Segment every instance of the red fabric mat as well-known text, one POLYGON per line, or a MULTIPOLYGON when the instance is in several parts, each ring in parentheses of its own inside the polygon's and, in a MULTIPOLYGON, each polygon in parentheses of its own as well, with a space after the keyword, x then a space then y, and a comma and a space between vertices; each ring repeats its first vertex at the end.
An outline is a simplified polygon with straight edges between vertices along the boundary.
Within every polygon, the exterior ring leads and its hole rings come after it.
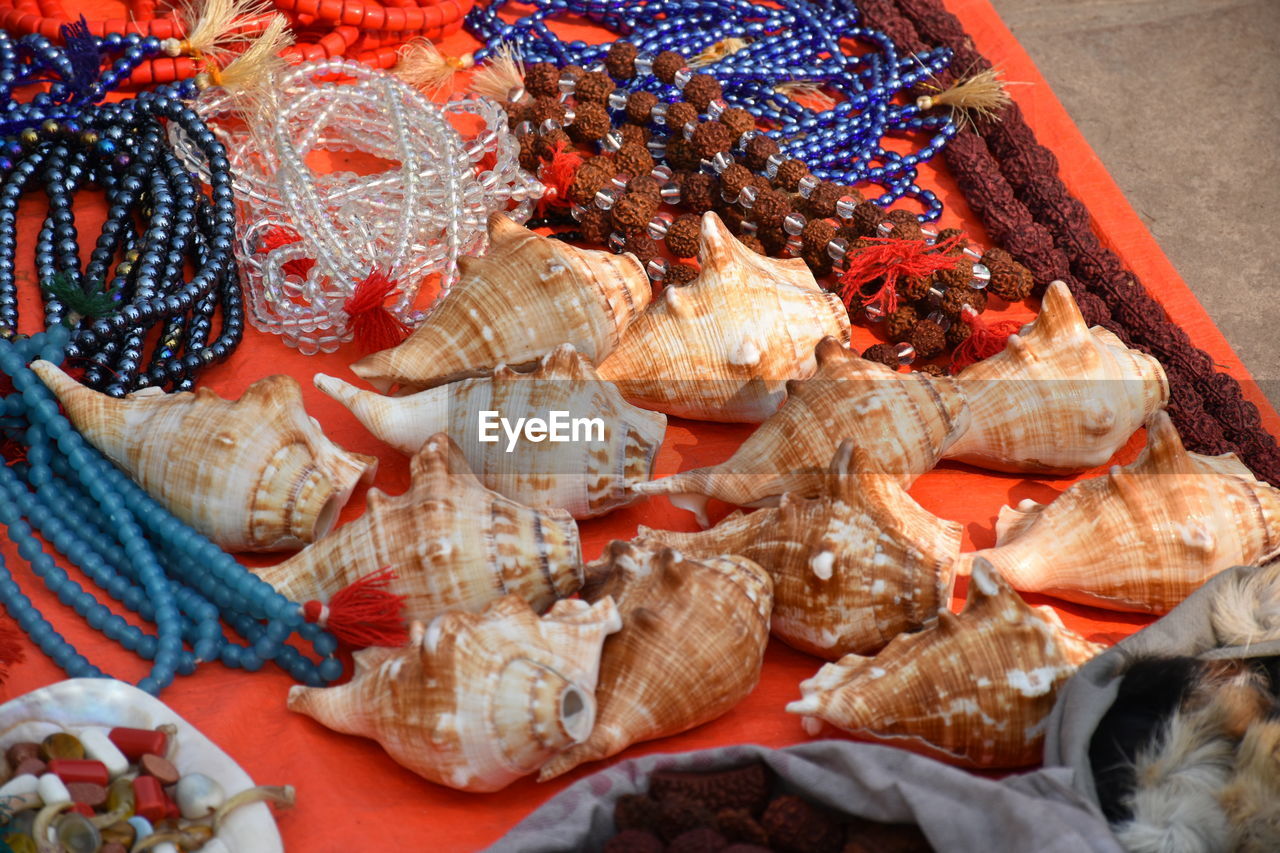
MULTIPOLYGON (((399 767, 373 741, 337 734, 283 707, 291 679, 272 666, 251 674, 206 664, 195 676, 181 679, 161 697, 223 748, 259 782, 296 785, 299 804, 278 820, 288 848, 295 851, 472 850, 491 842, 547 798, 602 765, 589 765, 548 785, 525 780, 493 795, 465 794, 434 785, 399 767)), ((1260 394, 1231 348, 1179 277, 1025 54, 985 0, 949 0, 982 52, 1005 70, 1008 80, 1028 83, 1011 89, 1038 135, 1056 151, 1066 185, 1091 208, 1098 231, 1149 286, 1163 305, 1226 370, 1245 382, 1246 394, 1259 405, 1266 427, 1276 433, 1280 420, 1260 394)), ((311 387, 310 376, 319 371, 350 379, 348 364, 359 355, 351 349, 308 358, 284 347, 278 338, 250 330, 243 346, 228 363, 207 372, 204 383, 225 396, 236 397, 254 380, 272 372, 289 372, 303 383, 308 408, 333 439, 349 449, 381 457, 377 486, 394 494, 407 488, 406 458, 369 436, 343 408, 311 387)), ((822 664, 775 641, 768 652, 763 680, 751 696, 723 718, 682 735, 633 747, 616 760, 655 751, 680 751, 738 742, 783 745, 806 740, 798 718, 783 713, 783 704, 798 697, 798 684, 822 664)), ((920 479, 910 492, 930 511, 964 523, 966 550, 994 544, 993 524, 1000 506, 1028 497, 1047 501, 1074 480, 1038 481, 946 464, 920 479)), ((146 672, 143 662, 109 644, 43 590, 7 539, 0 549, 21 587, 76 647, 112 674, 135 682, 146 672)), ((656 476, 724 459, 751 428, 691 423, 673 420, 657 463, 656 476)), ((693 529, 692 517, 658 498, 581 525, 586 557, 595 558, 608 540, 631 537, 638 522, 657 528, 693 529)), ((1056 603, 1068 625, 1099 641, 1114 642, 1148 620, 1056 603)), ((963 225, 979 241, 985 238, 949 177, 929 169, 921 182, 938 189, 947 206, 942 226, 963 225)), ((27 662, 15 668, 5 689, 10 697, 57 680, 63 675, 32 647, 27 662)), ((24 208, 19 260, 27 262, 25 284, 30 292, 32 245, 42 211, 36 203, 24 208)), ((471 38, 459 33, 441 45, 447 53, 460 54, 475 46, 471 38)), ((1139 434, 1112 461, 1129 462, 1143 444, 1139 434)), ((364 509, 363 488, 342 516, 347 521, 364 509)), ((854 342, 863 347, 873 340, 867 330, 859 329, 854 342)), ((1029 318, 1032 309, 1019 305, 1006 313, 1029 318)), ((39 321, 29 305, 24 312, 25 324, 39 321)))

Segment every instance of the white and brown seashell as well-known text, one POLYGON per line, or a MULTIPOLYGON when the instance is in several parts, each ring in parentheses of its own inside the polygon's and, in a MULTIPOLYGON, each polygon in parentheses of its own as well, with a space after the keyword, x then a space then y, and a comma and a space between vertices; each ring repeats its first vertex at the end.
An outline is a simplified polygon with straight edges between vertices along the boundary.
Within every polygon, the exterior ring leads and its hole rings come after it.
POLYGON ((968 561, 980 557, 990 561, 1015 588, 1111 609, 1163 613, 1170 610, 1211 577, 1229 566, 1257 564, 1280 552, 1280 491, 1260 481, 1232 454, 1210 457, 1186 451, 1166 412, 1160 411, 1147 423, 1147 445, 1133 464, 1113 467, 1106 475, 1078 482, 1045 506, 1029 500, 1000 510, 995 547, 964 556, 959 571, 966 572, 968 561))
POLYGON ((359 480, 371 481, 378 460, 346 451, 324 436, 317 422, 306 413, 298 382, 287 376, 273 375, 253 383, 236 402, 225 400, 206 388, 177 394, 139 393, 116 399, 83 386, 47 361, 35 361, 32 368, 59 399, 71 421, 85 438, 174 514, 224 549, 265 551, 300 548, 328 533, 359 480))
POLYGON ((856 447, 866 450, 872 471, 894 475, 904 487, 935 466, 942 453, 968 426, 968 414, 963 396, 953 379, 919 372, 899 373, 886 366, 860 358, 829 336, 815 347, 818 370, 812 378, 787 383, 788 398, 781 408, 746 439, 732 457, 719 465, 691 470, 634 487, 643 494, 668 494, 674 504, 695 512, 705 526, 707 497, 714 497, 739 506, 761 505, 789 492, 802 497, 819 493, 830 462, 842 440, 852 439, 856 447))
POLYGON ((563 752, 544 765, 538 777, 542 781, 563 774, 582 763, 614 756, 631 744, 682 732, 723 715, 754 689, 760 675, 768 634, 772 582, 761 568, 743 557, 723 556, 694 559, 665 548, 652 550, 617 540, 609 545, 600 560, 592 564, 582 598, 595 603, 613 598, 622 616, 622 630, 606 641, 601 664, 595 729, 585 741, 563 752))
POLYGON ((540 619, 519 596, 509 595, 494 601, 480 614, 453 612, 439 616, 427 628, 415 621, 407 646, 367 648, 354 654, 355 673, 350 683, 328 688, 292 687, 287 706, 337 731, 376 739, 395 761, 434 782, 467 791, 495 791, 538 769, 545 761, 571 745, 584 741, 592 731, 596 705, 594 696, 603 641, 621 626, 617 610, 608 597, 591 606, 576 600, 560 601, 540 619))
POLYGON ((937 518, 918 505, 891 476, 866 471, 867 453, 846 440, 836 453, 825 492, 814 499, 784 495, 778 507, 730 515, 708 530, 689 534, 640 528, 638 539, 666 544, 687 555, 737 554, 764 567, 774 580, 772 633, 799 650, 832 660, 850 653, 874 653, 900 633, 917 630, 936 620, 938 611, 949 606, 961 542, 961 524, 937 518))
POLYGON ((687 285, 667 288, 624 333, 620 346, 599 365, 600 377, 616 382, 624 397, 637 405, 685 418, 725 422, 760 422, 775 412, 786 396, 785 381, 811 377, 816 369, 814 346, 828 335, 847 345, 851 337, 847 311, 838 297, 822 291, 803 259, 770 259, 744 246, 711 211, 702 217, 699 277, 687 285))
POLYGON ((804 726, 809 735, 819 734, 824 721, 862 738, 899 745, 952 763, 972 767, 1018 767, 1040 762, 1046 723, 1058 689, 1078 667, 1102 649, 1065 628, 1051 608, 1028 606, 988 563, 980 561, 975 565, 965 608, 959 615, 940 609, 937 623, 919 632, 899 635, 875 657, 851 655, 823 666, 814 677, 801 683, 802 699, 788 704, 786 711, 806 716, 804 726))
POLYGON ((564 242, 535 234, 499 212, 489 218, 489 250, 485 256, 459 258, 460 280, 434 305, 422 326, 398 346, 372 354, 352 365, 352 370, 383 392, 397 385, 402 392, 411 392, 486 373, 503 364, 518 368, 532 364, 554 346, 568 342, 597 365, 617 346, 623 331, 648 305, 653 293, 647 276, 635 256, 576 248, 564 242))
POLYGON ((965 369, 957 377, 973 414, 969 429, 943 453, 945 457, 1000 471, 1066 473, 1082 471, 1106 463, 1154 412, 1167 404, 1170 389, 1162 367, 1154 357, 1129 348, 1112 333, 1101 327, 1088 328, 1066 285, 1057 280, 1048 286, 1039 316, 1019 334, 1011 335, 1004 351, 965 369))
POLYGON ((534 510, 484 488, 468 468, 460 451, 445 434, 431 437, 410 461, 411 485, 407 492, 391 498, 376 488, 368 492, 366 512, 324 539, 276 566, 252 569, 257 576, 294 601, 327 600, 359 579, 389 567, 395 574, 387 589, 392 594, 405 596, 405 618, 427 621, 448 610, 478 610, 503 595, 515 593, 540 612, 578 590, 584 577, 576 522, 563 510, 534 510))
POLYGON ((568 343, 545 355, 533 372, 523 374, 501 366, 484 378, 463 380, 401 397, 388 397, 362 390, 322 373, 314 378, 318 388, 345 405, 374 435, 408 454, 416 452, 430 435, 447 431, 484 485, 530 507, 567 509, 576 519, 596 516, 639 499, 629 486, 649 479, 654 458, 665 434, 666 417, 628 404, 612 383, 598 379, 593 365, 568 343), (544 425, 559 423, 568 441, 514 439, 496 425, 499 416, 514 424, 518 418, 540 418, 544 425), (493 427, 485 433, 495 441, 481 441, 481 421, 493 427))

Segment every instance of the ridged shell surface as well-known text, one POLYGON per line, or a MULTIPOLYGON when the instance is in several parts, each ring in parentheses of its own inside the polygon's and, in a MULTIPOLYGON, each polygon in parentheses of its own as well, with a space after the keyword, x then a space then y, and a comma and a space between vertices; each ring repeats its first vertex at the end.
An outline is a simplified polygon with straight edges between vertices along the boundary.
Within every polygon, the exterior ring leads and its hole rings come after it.
POLYGON ((975 567, 965 608, 959 615, 940 610, 937 623, 917 633, 899 635, 875 657, 851 655, 823 666, 814 677, 800 684, 802 699, 787 704, 787 711, 805 716, 805 731, 818 735, 824 721, 859 737, 902 746, 957 765, 984 768, 1011 768, 1040 763, 1046 724, 1058 687, 1102 648, 1065 629, 1052 609, 1029 607, 989 565, 980 561, 975 567))
POLYGON ((639 539, 668 545, 687 555, 737 554, 756 562, 770 574, 774 582, 772 633, 801 651, 832 660, 850 653, 874 653, 900 633, 919 629, 935 621, 939 610, 949 605, 961 543, 961 524, 939 519, 919 506, 891 476, 866 471, 866 453, 845 441, 836 454, 825 493, 815 498, 784 496, 778 507, 732 514, 707 531, 684 533, 640 528, 639 539))
POLYGON ((405 616, 425 622, 448 610, 477 610, 503 596, 514 592, 540 612, 577 591, 584 577, 576 522, 563 510, 533 510, 487 489, 472 475, 459 449, 443 434, 431 437, 411 460, 411 488, 395 498, 375 489, 369 491, 364 514, 339 528, 331 535, 276 566, 253 569, 255 574, 293 601, 327 600, 355 581, 388 567, 397 575, 387 588, 391 593, 406 596, 405 616))
POLYGON ((536 770, 552 756, 589 736, 595 716, 595 691, 603 641, 621 626, 614 603, 607 597, 592 606, 580 601, 561 601, 540 619, 519 596, 501 597, 479 614, 455 612, 440 616, 427 627, 415 622, 407 646, 369 648, 354 653, 356 671, 350 683, 328 688, 292 687, 287 706, 341 732, 377 740, 395 761, 434 782, 467 791, 495 791, 536 770))
POLYGON ((1055 280, 1046 291, 1039 316, 1020 334, 1011 335, 1004 351, 967 368, 957 376, 973 414, 969 429, 944 453, 945 457, 1000 471, 1063 473, 1075 472, 1105 464, 1142 424, 1169 401, 1169 386, 1162 367, 1154 357, 1125 346, 1113 333, 1100 327, 1088 328, 1066 285, 1055 280))
POLYGON ((749 560, 731 555, 693 559, 666 548, 650 549, 615 540, 598 562, 591 564, 583 599, 594 602, 614 599, 622 616, 622 630, 605 642, 597 694, 596 725, 589 738, 548 761, 538 776, 542 781, 563 774, 582 763, 612 757, 634 743, 679 733, 723 715, 754 689, 759 679, 767 637, 773 586, 766 572, 749 560))
POLYGON ((591 363, 567 343, 542 358, 536 370, 525 374, 501 366, 486 377, 459 381, 398 398, 365 391, 323 374, 315 376, 316 386, 345 405, 375 436, 407 453, 415 453, 431 435, 447 431, 484 485, 533 508, 562 508, 578 519, 598 516, 639 499, 630 485, 648 480, 655 456, 665 434, 666 416, 627 404, 613 384, 598 378, 591 363), (519 419, 536 419, 544 424, 534 441, 521 432, 519 419), (545 425, 560 424, 553 434, 545 425))
POLYGON ((397 385, 402 392, 416 391, 491 371, 499 365, 527 366, 561 343, 571 343, 596 365, 618 346, 623 330, 643 311, 653 297, 648 278, 635 256, 575 248, 562 241, 538 235, 497 212, 489 220, 489 251, 485 256, 459 258, 460 279, 433 308, 423 324, 399 346, 372 354, 352 365, 352 370, 383 392, 397 385))
POLYGON ((744 246, 711 211, 702 217, 699 277, 685 286, 669 286, 624 333, 620 346, 599 365, 600 376, 616 383, 624 396, 637 405, 680 417, 721 422, 759 422, 773 414, 786 397, 786 380, 809 378, 816 370, 814 346, 828 335, 847 345, 851 337, 847 311, 838 297, 822 291, 803 259, 770 259, 744 246))
POLYGON ((32 368, 59 399, 71 421, 84 437, 176 516, 228 551, 297 549, 327 534, 360 479, 371 480, 378 460, 346 451, 328 439, 305 410, 299 384, 289 376, 273 375, 253 383, 236 402, 223 399, 207 389, 174 394, 144 393, 117 399, 84 387, 47 361, 35 361, 32 368))
POLYGON ((1187 452, 1166 412, 1160 411, 1147 424, 1147 445, 1133 464, 1112 467, 1108 474, 1077 483, 1046 505, 1024 500, 1017 509, 1004 507, 997 524, 997 546, 965 557, 989 559, 1014 587, 1109 609, 1166 613, 1214 575, 1230 566, 1260 564, 1280 551, 1280 491, 1260 481, 1232 454, 1213 457, 1187 452))
POLYGON ((935 466, 942 453, 968 426, 968 414, 963 396, 952 378, 931 376, 923 372, 899 373, 886 366, 860 358, 833 338, 824 338, 815 348, 818 370, 812 378, 788 383, 788 398, 781 408, 752 433, 729 459, 719 465, 688 471, 634 487, 641 493, 670 495, 673 503, 695 512, 705 525, 705 501, 711 496, 739 506, 757 505, 789 492, 805 497, 817 494, 840 442, 850 438, 856 447, 866 450, 871 470, 896 476, 904 487, 935 466))

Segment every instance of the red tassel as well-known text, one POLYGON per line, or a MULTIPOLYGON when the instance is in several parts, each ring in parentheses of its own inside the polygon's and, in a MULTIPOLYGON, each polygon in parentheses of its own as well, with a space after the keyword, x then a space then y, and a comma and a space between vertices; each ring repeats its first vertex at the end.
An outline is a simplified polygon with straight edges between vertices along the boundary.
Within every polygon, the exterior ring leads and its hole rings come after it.
POLYGON ((376 269, 358 284, 353 294, 344 302, 344 310, 350 318, 350 326, 357 344, 369 352, 395 347, 409 334, 410 328, 387 309, 384 302, 396 292, 397 282, 388 278, 382 271, 376 269))
POLYGON ((578 151, 561 142, 553 148, 551 158, 539 167, 538 176, 545 188, 544 196, 539 200, 539 212, 545 214, 547 207, 568 208, 571 204, 568 194, 569 188, 578 169, 585 159, 578 151))
POLYGON ((383 646, 403 646, 408 640, 408 633, 403 616, 405 596, 392 594, 386 588, 397 576, 389 567, 362 577, 334 595, 327 606, 319 601, 307 601, 303 608, 305 620, 327 629, 341 641, 354 647, 383 646))
POLYGON ((1007 320, 989 324, 972 308, 967 305, 961 310, 960 320, 970 326, 972 334, 954 349, 951 365, 952 372, 956 372, 972 364, 1001 352, 1004 348, 1010 335, 1018 332, 1022 324, 1016 321, 1007 320))
POLYGON ((16 622, 6 614, 0 617, 0 684, 7 678, 11 667, 23 662, 25 658, 24 634, 16 622))
POLYGON ((847 255, 847 268, 840 278, 843 300, 848 307, 857 298, 863 305, 874 305, 887 315, 896 311, 898 297, 896 287, 898 280, 905 276, 926 276, 956 267, 962 258, 948 253, 961 237, 956 235, 932 246, 923 240, 911 240, 877 237, 865 238, 876 245, 854 250, 847 255), (872 294, 863 293, 861 287, 882 277, 884 283, 872 294))
MULTIPOLYGON (((302 238, 290 229, 282 226, 271 226, 260 239, 258 251, 265 253, 285 245, 299 242, 302 238)), ((305 279, 308 274, 315 264, 314 259, 294 259, 283 264, 282 268, 285 272, 305 279)))

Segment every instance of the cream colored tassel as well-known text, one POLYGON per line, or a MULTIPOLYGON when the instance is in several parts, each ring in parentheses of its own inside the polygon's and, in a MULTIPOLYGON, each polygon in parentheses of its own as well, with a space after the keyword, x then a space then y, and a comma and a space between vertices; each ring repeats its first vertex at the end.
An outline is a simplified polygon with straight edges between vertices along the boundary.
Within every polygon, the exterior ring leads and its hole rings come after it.
POLYGON ((393 73, 412 85, 428 93, 434 93, 443 88, 450 85, 457 71, 471 68, 476 64, 471 53, 459 57, 447 56, 441 53, 435 45, 426 39, 418 38, 404 45, 399 52, 399 61, 393 69, 393 73))
POLYGON ((525 69, 522 57, 514 46, 508 43, 502 43, 493 51, 489 60, 483 65, 479 67, 471 79, 470 87, 473 92, 498 101, 504 101, 510 98, 513 91, 523 89, 525 69))

